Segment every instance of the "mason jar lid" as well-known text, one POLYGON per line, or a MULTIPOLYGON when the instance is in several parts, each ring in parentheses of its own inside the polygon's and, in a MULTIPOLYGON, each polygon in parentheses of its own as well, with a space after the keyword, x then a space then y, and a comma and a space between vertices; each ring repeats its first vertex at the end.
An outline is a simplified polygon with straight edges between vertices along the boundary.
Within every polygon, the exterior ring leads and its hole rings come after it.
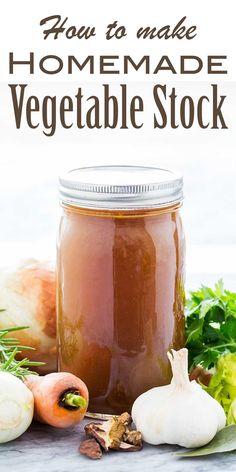
POLYGON ((62 203, 85 208, 122 210, 137 209, 148 209, 169 206, 181 202, 183 198, 183 179, 180 174, 167 169, 148 166, 114 165, 104 165, 102 166, 84 167, 71 170, 59 178, 59 185, 60 199, 62 203))

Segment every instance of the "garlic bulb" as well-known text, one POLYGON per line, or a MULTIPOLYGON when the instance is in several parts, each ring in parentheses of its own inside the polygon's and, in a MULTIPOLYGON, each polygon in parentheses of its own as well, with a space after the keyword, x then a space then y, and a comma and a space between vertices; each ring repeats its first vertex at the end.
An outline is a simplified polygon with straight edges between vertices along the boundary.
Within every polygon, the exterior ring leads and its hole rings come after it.
POLYGON ((33 395, 31 392, 22 381, 11 374, 6 372, 0 372, 0 443, 4 443, 15 439, 25 432, 31 424, 33 416, 34 406, 34 400, 33 395))
POLYGON ((179 445, 188 448, 199 447, 208 443, 214 437, 217 432, 225 426, 226 418, 224 411, 220 404, 201 388, 201 386, 194 381, 190 381, 188 375, 188 352, 185 348, 178 351, 173 350, 167 354, 171 364, 173 375, 172 381, 169 385, 153 388, 138 397, 134 403, 132 409, 132 418, 138 430, 142 433, 144 441, 150 444, 157 445, 165 443, 179 445))

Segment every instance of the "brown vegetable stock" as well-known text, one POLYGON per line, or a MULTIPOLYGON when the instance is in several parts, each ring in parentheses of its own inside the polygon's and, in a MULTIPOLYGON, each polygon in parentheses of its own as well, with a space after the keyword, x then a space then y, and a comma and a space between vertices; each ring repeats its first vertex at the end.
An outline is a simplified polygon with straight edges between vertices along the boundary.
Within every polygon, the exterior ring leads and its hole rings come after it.
POLYGON ((166 353, 171 348, 180 349, 184 343, 184 238, 179 211, 180 204, 171 207, 152 210, 107 211, 101 210, 87 210, 70 206, 65 206, 60 228, 58 255, 58 325, 59 369, 71 372, 82 378, 88 387, 90 395, 89 411, 118 414, 124 411, 130 411, 133 401, 143 392, 153 387, 169 383, 171 376, 170 368, 166 353))

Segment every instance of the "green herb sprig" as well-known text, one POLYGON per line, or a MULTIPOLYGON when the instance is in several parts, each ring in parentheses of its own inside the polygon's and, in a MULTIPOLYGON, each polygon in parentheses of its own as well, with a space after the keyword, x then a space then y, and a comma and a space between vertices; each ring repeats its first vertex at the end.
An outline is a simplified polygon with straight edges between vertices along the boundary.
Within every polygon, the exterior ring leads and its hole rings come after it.
POLYGON ((24 350, 34 350, 34 348, 28 346, 20 345, 18 340, 16 338, 7 336, 11 333, 15 332, 29 328, 25 326, 20 326, 18 327, 0 329, 0 372, 2 371, 10 373, 21 379, 28 375, 37 373, 30 370, 30 367, 34 367, 44 365, 44 362, 33 362, 26 358, 19 360, 18 361, 17 356, 24 350))
POLYGON ((209 369, 215 366, 220 356, 227 352, 236 352, 236 293, 228 291, 224 289, 223 281, 219 280, 215 285, 214 289, 202 285, 200 289, 194 292, 190 292, 190 296, 187 301, 186 314, 186 346, 189 351, 189 366, 190 370, 197 365, 201 365, 204 368, 209 369))

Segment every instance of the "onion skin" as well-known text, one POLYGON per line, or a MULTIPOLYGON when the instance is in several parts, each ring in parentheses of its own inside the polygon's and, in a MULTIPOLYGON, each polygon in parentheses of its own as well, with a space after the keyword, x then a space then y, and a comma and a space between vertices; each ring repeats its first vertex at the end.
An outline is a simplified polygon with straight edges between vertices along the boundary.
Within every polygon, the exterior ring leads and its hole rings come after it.
POLYGON ((40 373, 47 373, 57 370, 56 351, 56 288, 55 271, 48 262, 42 262, 35 260, 27 260, 13 271, 0 271, 0 308, 5 310, 0 315, 0 328, 6 328, 20 326, 28 326, 28 329, 14 333, 20 344, 29 346, 35 348, 35 351, 27 350, 22 351, 22 357, 26 357, 32 361, 46 362, 45 366, 34 368, 40 373))
POLYGON ((206 370, 199 366, 197 366, 190 372, 189 377, 190 381, 195 380, 197 382, 206 386, 209 386, 210 381, 212 377, 212 373, 206 370))
POLYGON ((33 394, 35 407, 34 412, 34 419, 42 423, 45 423, 54 427, 63 428, 72 426, 80 422, 85 416, 87 409, 89 397, 88 389, 82 380, 72 374, 64 372, 58 373, 51 373, 45 376, 30 375, 25 378, 25 383, 33 394), (78 390, 83 398, 84 397, 87 402, 87 407, 77 409, 70 409, 63 407, 60 403, 64 393, 70 390, 78 390))

